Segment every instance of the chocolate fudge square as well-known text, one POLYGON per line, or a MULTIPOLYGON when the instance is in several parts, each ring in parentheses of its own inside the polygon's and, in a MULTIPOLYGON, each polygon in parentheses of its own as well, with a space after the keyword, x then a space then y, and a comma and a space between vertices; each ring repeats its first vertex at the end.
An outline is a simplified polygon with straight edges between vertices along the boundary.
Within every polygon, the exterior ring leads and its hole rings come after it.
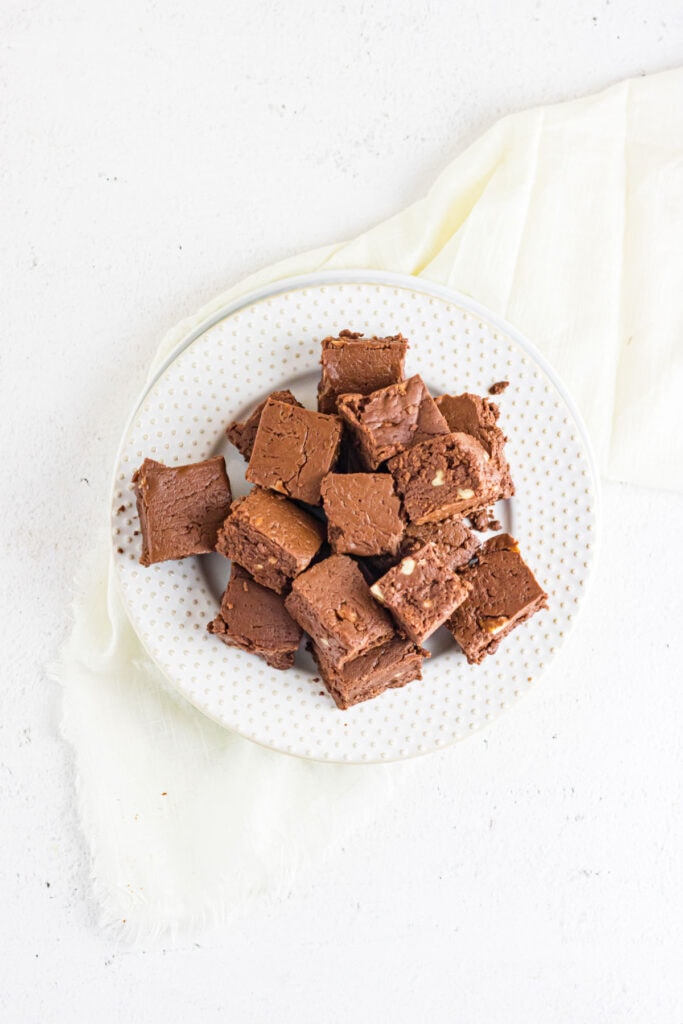
POLYGON ((328 541, 334 553, 367 556, 397 553, 404 527, 400 513, 401 505, 400 500, 396 494, 392 477, 386 473, 350 473, 342 474, 332 473, 324 478, 321 490, 324 510, 328 521, 328 541))
POLYGON ((284 670, 292 667, 303 632, 286 611, 283 597, 258 583, 239 565, 233 562, 228 584, 222 599, 220 613, 207 627, 208 631, 228 645, 262 657, 272 668, 284 670))
POLYGON ((326 337, 322 342, 322 375, 318 387, 318 410, 324 413, 335 413, 338 395, 352 392, 366 394, 402 380, 404 375, 404 362, 408 341, 400 334, 390 337, 365 339, 362 334, 345 330, 337 337, 326 337))
POLYGON ((473 532, 459 518, 451 518, 440 522, 410 523, 406 526, 400 547, 401 558, 411 554, 429 542, 434 544, 443 563, 449 565, 451 569, 458 569, 467 565, 479 547, 479 541, 473 532))
POLYGON ((416 644, 420 644, 451 616, 454 611, 466 598, 470 587, 460 579, 455 570, 443 562, 438 548, 430 541, 412 554, 405 557, 371 587, 371 594, 389 610, 400 630, 416 644))
POLYGON ((482 545, 472 565, 462 571, 461 578, 472 586, 469 595, 448 620, 447 627, 465 654, 469 663, 478 664, 488 655, 494 653, 503 639, 516 627, 547 606, 547 596, 522 558, 516 541, 508 533, 491 538, 482 545))
POLYGON ((447 519, 457 515, 463 516, 486 505, 491 493, 499 484, 499 475, 492 465, 488 455, 477 441, 464 433, 453 433, 436 437, 415 446, 389 460, 388 467, 395 480, 397 490, 403 499, 404 509, 409 519, 417 524, 447 519))
POLYGON ((254 409, 247 419, 241 422, 233 420, 226 429, 226 435, 231 443, 237 448, 245 459, 249 462, 252 452, 255 438, 263 411, 268 400, 275 400, 301 408, 303 407, 289 390, 274 392, 254 409))
POLYGON ((223 456, 219 456, 197 463, 179 466, 168 466, 147 457, 133 476, 132 484, 136 499, 142 539, 141 565, 147 566, 159 562, 212 552, 215 548, 218 530, 231 508, 231 490, 223 456))
POLYGON ((464 393, 458 396, 442 395, 434 400, 452 432, 468 434, 480 443, 489 456, 492 464, 500 476, 500 484, 488 503, 512 497, 515 491, 504 450, 507 439, 497 423, 500 413, 498 405, 484 397, 469 393, 464 393))
POLYGON ((286 608, 290 614, 309 635, 318 648, 322 649, 330 663, 340 668, 348 661, 392 639, 394 631, 390 618, 374 599, 357 563, 347 555, 333 555, 314 565, 294 580, 291 592, 286 600, 286 608))
POLYGON ((338 400, 337 408, 354 439, 365 466, 370 469, 377 469, 382 462, 415 445, 435 436, 449 434, 449 428, 420 376, 416 375, 409 379, 366 395, 360 394, 345 394, 338 400))
POLYGON ((343 710, 377 696, 388 689, 401 687, 412 681, 422 679, 422 662, 430 654, 406 639, 397 636, 388 642, 338 667, 329 658, 325 650, 312 643, 307 644, 307 648, 312 654, 324 683, 338 707, 343 710))
POLYGON ((247 480, 312 505, 320 504, 320 490, 322 479, 334 466, 338 455, 342 434, 342 424, 338 417, 325 415, 275 400, 269 399, 262 413, 246 475, 247 480))
POLYGON ((216 550, 248 571, 259 584, 282 594, 289 586, 290 581, 308 566, 323 544, 325 529, 319 520, 281 495, 255 487, 247 496, 236 500, 218 535, 216 550))
POLYGON ((441 521, 432 521, 420 524, 409 522, 405 525, 397 555, 379 555, 363 561, 362 566, 368 566, 372 572, 374 582, 407 555, 412 554, 427 543, 432 541, 437 548, 442 562, 454 569, 461 568, 469 562, 479 546, 479 541, 475 535, 459 517, 455 517, 441 521))

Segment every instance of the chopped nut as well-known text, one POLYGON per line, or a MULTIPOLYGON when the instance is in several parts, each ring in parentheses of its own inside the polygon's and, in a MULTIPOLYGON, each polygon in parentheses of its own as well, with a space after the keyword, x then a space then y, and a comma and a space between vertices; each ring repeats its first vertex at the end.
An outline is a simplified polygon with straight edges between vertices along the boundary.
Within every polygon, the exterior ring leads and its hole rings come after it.
POLYGON ((484 618, 481 623, 481 626, 489 633, 494 635, 502 630, 509 621, 507 617, 503 616, 499 617, 494 617, 484 618))
POLYGON ((342 602, 341 607, 335 612, 338 618, 352 622, 357 621, 358 615, 355 609, 345 602, 342 602))
POLYGON ((401 564, 400 570, 401 574, 407 576, 411 575, 414 571, 416 564, 413 558, 407 557, 409 558, 405 558, 401 564))
POLYGON ((474 497, 474 490, 467 488, 460 489, 460 487, 457 491, 457 497, 464 500, 466 499, 470 499, 474 497))
POLYGON ((442 486, 445 482, 444 472, 442 469, 438 469, 432 481, 432 486, 442 486))
POLYGON ((268 563, 272 565, 276 565, 277 564, 277 560, 274 556, 269 556, 268 559, 268 563))
POLYGON ((376 584, 370 587, 371 592, 380 603, 384 603, 384 598, 380 589, 378 585, 376 584))
POLYGON ((425 608, 431 608, 433 603, 431 600, 427 599, 422 602, 422 606, 425 608))

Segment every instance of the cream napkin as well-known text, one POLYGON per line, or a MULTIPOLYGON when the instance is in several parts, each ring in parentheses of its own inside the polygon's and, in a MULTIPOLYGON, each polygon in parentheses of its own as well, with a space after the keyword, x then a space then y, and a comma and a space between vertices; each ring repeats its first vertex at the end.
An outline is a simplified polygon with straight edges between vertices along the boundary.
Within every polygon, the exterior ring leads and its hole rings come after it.
MULTIPOLYGON (((596 96, 514 115, 499 122, 447 168, 424 199, 355 240, 287 260, 242 282, 166 335, 149 374, 193 326, 230 301, 271 281, 322 268, 378 268, 412 273, 463 291, 514 323, 540 348, 567 384, 582 411, 605 474, 616 479, 680 489, 683 476, 683 434, 677 424, 683 366, 683 69, 619 84, 596 96)), ((256 892, 278 892, 301 863, 344 829, 355 829, 391 792, 402 766, 339 766, 308 763, 266 751, 212 724, 170 690, 143 651, 126 618, 112 580, 107 540, 102 539, 79 583, 72 630, 55 671, 64 689, 64 732, 75 749, 81 821, 92 855, 92 885, 104 922, 132 942, 144 943, 224 918, 256 892)))

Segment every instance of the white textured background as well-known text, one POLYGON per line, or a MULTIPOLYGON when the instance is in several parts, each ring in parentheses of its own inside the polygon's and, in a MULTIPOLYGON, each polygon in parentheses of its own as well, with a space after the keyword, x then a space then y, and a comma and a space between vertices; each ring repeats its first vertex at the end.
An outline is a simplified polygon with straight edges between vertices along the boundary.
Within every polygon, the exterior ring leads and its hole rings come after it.
POLYGON ((88 895, 86 851, 75 820, 72 757, 58 737, 59 697, 43 670, 63 635, 73 572, 106 512, 107 483, 119 432, 159 337, 168 327, 238 278, 280 257, 355 233, 415 199, 450 158, 503 113, 592 91, 624 76, 652 72, 683 62, 683 10, 679 0, 574 0, 359 3, 149 0, 2 1, 0 8, 0 394, 2 453, 0 765, 0 1020, 4 1022, 347 1022, 673 1022, 683 1022, 682 742, 681 496, 614 485, 605 488, 603 553, 592 595, 570 643, 535 693, 492 727, 454 750, 422 762, 401 796, 363 835, 306 872, 282 901, 255 906, 224 933, 200 936, 186 949, 126 954, 97 929, 88 895))

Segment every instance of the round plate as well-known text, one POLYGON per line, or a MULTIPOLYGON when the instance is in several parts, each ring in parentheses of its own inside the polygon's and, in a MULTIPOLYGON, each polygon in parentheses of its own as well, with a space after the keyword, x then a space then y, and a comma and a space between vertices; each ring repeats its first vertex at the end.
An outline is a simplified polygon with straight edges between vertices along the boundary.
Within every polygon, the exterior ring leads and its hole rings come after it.
POLYGON ((569 398, 541 357, 511 328, 467 298, 410 277, 364 272, 316 274, 283 282, 227 308, 186 338, 156 378, 134 414, 120 448, 112 496, 113 550, 125 607, 143 645, 171 682, 193 705, 221 724, 265 746, 307 758, 362 763, 397 760, 425 753, 466 737, 505 710, 530 688, 563 642, 579 609, 595 554, 597 485, 589 443, 569 398), (173 466, 224 454, 235 496, 246 493, 243 459, 225 440, 225 424, 246 414, 273 389, 290 388, 305 405, 314 409, 321 339, 345 328, 380 335, 403 333, 410 341, 405 371, 421 374, 433 394, 469 391, 485 395, 490 384, 505 378, 512 384, 499 398, 501 424, 509 438, 507 452, 518 494, 496 509, 505 529, 516 535, 524 557, 549 595, 549 608, 513 632, 481 666, 470 666, 443 628, 427 644, 433 652, 420 680, 343 712, 335 707, 302 645, 292 671, 271 670, 260 658, 227 647, 205 629, 217 612, 229 573, 229 562, 217 554, 142 567, 138 562, 141 546, 130 476, 146 456, 173 466))

